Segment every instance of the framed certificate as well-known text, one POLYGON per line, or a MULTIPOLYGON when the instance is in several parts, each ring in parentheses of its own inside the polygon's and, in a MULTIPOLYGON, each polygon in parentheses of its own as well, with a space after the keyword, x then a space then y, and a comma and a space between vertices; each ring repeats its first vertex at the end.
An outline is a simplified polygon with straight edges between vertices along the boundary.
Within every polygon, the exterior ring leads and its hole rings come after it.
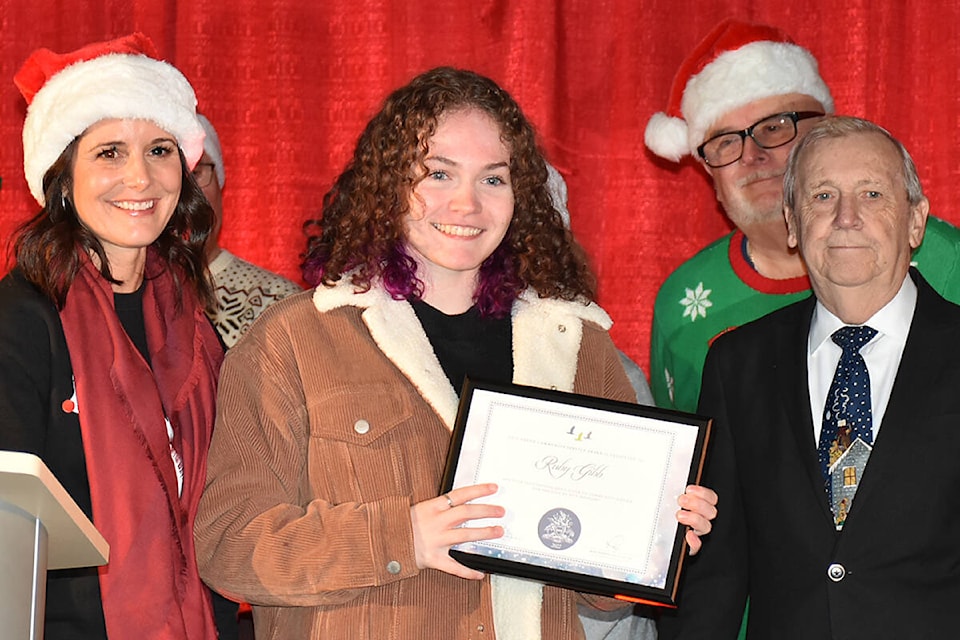
POLYGON ((510 384, 489 383, 469 379, 465 382, 441 489, 442 494, 459 487, 488 482, 498 483, 499 492, 480 501, 503 506, 505 517, 470 521, 465 526, 503 525, 503 538, 456 545, 449 552, 458 562, 481 571, 519 576, 576 590, 673 607, 686 548, 684 529, 675 519, 678 496, 699 479, 711 421, 701 416, 579 395, 510 384))

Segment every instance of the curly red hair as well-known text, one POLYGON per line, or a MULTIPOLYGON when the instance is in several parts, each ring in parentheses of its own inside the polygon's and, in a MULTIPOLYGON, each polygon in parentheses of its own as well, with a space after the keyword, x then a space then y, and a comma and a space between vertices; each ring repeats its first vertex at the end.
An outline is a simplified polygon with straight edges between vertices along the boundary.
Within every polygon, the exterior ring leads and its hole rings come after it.
POLYGON ((473 108, 488 114, 500 129, 501 137, 510 154, 510 177, 514 192, 514 214, 504 240, 481 266, 475 300, 482 315, 505 316, 520 293, 530 287, 543 297, 590 301, 595 298, 595 280, 587 265, 585 254, 564 224, 548 190, 546 163, 536 141, 535 131, 513 98, 493 81, 470 71, 441 67, 421 74, 391 94, 360 136, 352 159, 323 200, 322 219, 306 221, 304 228, 309 238, 302 266, 305 281, 329 286, 346 275, 360 290, 367 290, 377 279, 397 299, 420 298, 424 288, 416 273, 416 264, 405 250, 404 219, 409 209, 410 196, 417 183, 428 174, 424 163, 429 141, 442 114, 473 108), (420 167, 414 175, 409 168, 420 167))

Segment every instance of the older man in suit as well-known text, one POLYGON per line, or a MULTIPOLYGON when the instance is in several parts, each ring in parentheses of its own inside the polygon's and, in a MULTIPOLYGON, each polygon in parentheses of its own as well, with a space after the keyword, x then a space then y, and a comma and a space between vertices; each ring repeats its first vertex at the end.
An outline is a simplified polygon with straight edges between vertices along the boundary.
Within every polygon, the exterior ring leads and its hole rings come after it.
POLYGON ((722 336, 711 347, 705 367, 699 412, 715 418, 715 435, 704 483, 719 492, 720 513, 701 553, 687 568, 678 611, 661 619, 661 638, 735 638, 747 595, 751 602, 748 638, 861 640, 955 637, 960 626, 960 463, 960 308, 942 299, 910 265, 912 251, 922 241, 929 207, 908 152, 889 133, 874 124, 854 118, 829 117, 815 125, 791 153, 784 184, 784 209, 791 245, 799 248, 808 269, 814 295, 722 336))

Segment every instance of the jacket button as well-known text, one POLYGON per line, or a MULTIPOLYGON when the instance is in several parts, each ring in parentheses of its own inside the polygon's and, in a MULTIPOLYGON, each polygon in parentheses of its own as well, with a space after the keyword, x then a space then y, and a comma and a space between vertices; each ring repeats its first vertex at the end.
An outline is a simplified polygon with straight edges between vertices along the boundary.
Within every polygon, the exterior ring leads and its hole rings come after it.
POLYGON ((354 429, 356 433, 362 435, 368 433, 370 429, 370 425, 368 421, 364 419, 358 419, 354 425, 354 429))
POLYGON ((386 570, 391 574, 395 575, 400 573, 401 569, 401 564, 397 561, 390 561, 386 566, 386 570))
POLYGON ((840 564, 834 563, 829 566, 827 570, 827 574, 830 579, 834 582, 839 582, 844 579, 846 571, 844 566, 840 564))
POLYGON ((566 331, 566 326, 562 324, 558 325, 558 331, 561 333, 565 333, 566 331))
POLYGON ((485 629, 483 624, 478 624, 477 629, 477 631, 482 633, 485 629))

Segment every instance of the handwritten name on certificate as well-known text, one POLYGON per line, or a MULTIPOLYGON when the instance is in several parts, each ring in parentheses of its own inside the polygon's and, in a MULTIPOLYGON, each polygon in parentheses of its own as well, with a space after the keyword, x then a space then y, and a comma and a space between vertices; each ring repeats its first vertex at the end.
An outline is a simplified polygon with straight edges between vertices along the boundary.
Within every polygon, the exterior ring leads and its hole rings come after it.
MULTIPOLYGON (((505 528, 504 538, 455 546, 455 550, 661 588, 666 580, 676 531, 676 498, 683 493, 697 439, 697 427, 665 423, 648 417, 602 411, 575 405, 562 405, 522 396, 507 396, 480 389, 473 393, 453 485, 458 486, 495 481, 501 489, 483 501, 504 506, 507 515, 496 522, 505 528)), ((484 526, 489 521, 473 521, 466 526, 484 526)))

